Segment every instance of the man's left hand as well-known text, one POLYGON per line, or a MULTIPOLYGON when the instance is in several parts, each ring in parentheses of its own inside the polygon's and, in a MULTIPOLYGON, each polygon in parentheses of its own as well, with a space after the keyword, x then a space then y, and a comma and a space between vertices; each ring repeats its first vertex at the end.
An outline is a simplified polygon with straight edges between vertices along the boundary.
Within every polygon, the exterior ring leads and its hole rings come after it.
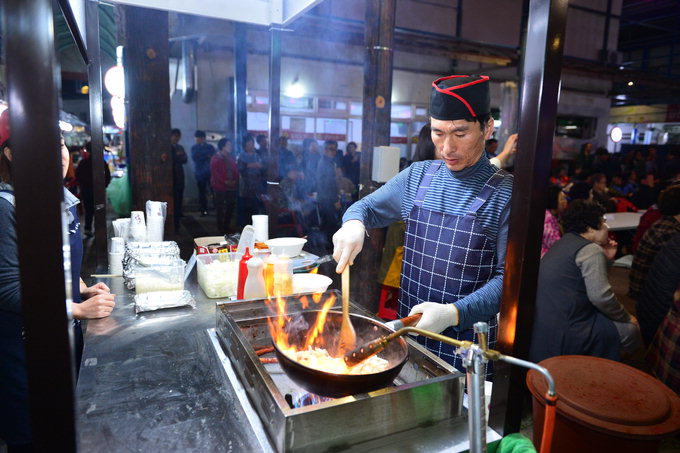
POLYGON ((89 287, 81 288, 81 299, 86 300, 97 295, 102 294, 109 294, 110 290, 108 286, 102 282, 96 284, 89 287))
POLYGON ((422 312, 422 317, 415 327, 435 333, 440 333, 449 327, 457 325, 459 323, 457 307, 453 304, 430 302, 424 302, 413 307, 408 316, 422 312))

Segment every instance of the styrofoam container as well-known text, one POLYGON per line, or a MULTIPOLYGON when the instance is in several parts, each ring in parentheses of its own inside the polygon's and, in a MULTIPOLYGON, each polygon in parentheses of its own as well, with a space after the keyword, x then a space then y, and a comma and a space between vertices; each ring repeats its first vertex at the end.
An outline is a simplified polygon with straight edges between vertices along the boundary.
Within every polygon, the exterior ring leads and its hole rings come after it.
POLYGON ((208 298, 225 298, 236 296, 237 292, 238 274, 239 262, 243 254, 232 252, 226 253, 204 254, 196 255, 197 261, 197 281, 208 298))
POLYGON ((267 240, 265 243, 268 247, 272 255, 281 255, 289 257, 295 257, 301 254, 303 246, 307 241, 307 239, 295 237, 284 237, 267 240))
POLYGON ((329 286, 332 282, 332 279, 324 275, 311 273, 293 274, 293 293, 299 293, 322 292, 326 291, 329 286))

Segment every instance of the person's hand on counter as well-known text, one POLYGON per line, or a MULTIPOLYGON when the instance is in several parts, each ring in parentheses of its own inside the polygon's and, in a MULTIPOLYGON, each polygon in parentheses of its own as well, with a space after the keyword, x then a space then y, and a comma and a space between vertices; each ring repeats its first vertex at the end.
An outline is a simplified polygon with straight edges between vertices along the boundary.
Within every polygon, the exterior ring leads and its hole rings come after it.
POLYGON ((336 268, 336 273, 342 273, 347 264, 353 265, 355 258, 361 250, 363 246, 364 238, 366 231, 364 224, 358 220, 347 220, 342 226, 333 236, 333 242, 334 246, 333 257, 338 264, 336 268))
POLYGON ((115 305, 114 299, 115 295, 110 293, 103 294, 98 294, 80 303, 76 303, 72 304, 73 317, 76 319, 97 319, 106 317, 110 315, 115 305))
POLYGON ((424 302, 413 307, 410 312, 409 316, 422 312, 422 317, 414 327, 436 333, 440 333, 449 327, 457 325, 459 321, 458 311, 454 304, 448 303, 424 302))
POLYGON ((107 285, 102 282, 97 283, 89 287, 85 283, 81 278, 80 287, 81 299, 86 300, 100 294, 110 294, 110 289, 107 285))

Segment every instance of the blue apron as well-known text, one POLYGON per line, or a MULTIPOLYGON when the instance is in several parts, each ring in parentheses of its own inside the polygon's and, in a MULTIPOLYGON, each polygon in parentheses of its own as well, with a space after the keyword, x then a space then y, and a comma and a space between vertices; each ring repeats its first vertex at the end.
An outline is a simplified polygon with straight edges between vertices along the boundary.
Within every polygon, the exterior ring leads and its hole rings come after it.
MULTIPOLYGON (((423 203, 433 178, 443 162, 434 160, 427 170, 417 192, 413 207, 407 218, 398 313, 400 317, 406 317, 415 305, 426 302, 452 303, 468 295, 482 287, 493 277, 497 262, 494 242, 488 238, 476 216, 477 212, 493 193, 503 180, 504 171, 500 171, 491 176, 463 216, 434 211, 423 208, 423 203)), ((461 358, 455 354, 455 347, 419 335, 416 340, 429 350, 459 370, 465 372, 461 358)), ((450 326, 442 334, 458 340, 475 341, 473 329, 459 331, 450 326)), ((489 325, 489 349, 494 347, 497 334, 497 316, 485 320, 489 325)), ((487 379, 490 379, 491 369, 490 365, 487 369, 487 379)))

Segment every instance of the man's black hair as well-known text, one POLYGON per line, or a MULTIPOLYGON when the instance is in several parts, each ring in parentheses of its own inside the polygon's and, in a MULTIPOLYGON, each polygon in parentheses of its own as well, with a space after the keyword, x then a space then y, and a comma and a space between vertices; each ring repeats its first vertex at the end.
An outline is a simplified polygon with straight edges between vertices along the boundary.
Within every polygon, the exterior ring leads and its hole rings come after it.
POLYGON ((194 137, 198 138, 200 137, 205 138, 206 136, 206 135, 205 131, 200 130, 196 130, 194 137))
POLYGON ((563 213, 561 219, 562 226, 565 234, 569 232, 579 234, 586 232, 589 227, 595 230, 599 229, 602 223, 602 218, 606 211, 604 207, 598 203, 594 201, 580 199, 571 202, 563 213))
POLYGON ((173 128, 171 131, 171 135, 180 135, 180 136, 182 135, 180 129, 176 128, 173 128))

